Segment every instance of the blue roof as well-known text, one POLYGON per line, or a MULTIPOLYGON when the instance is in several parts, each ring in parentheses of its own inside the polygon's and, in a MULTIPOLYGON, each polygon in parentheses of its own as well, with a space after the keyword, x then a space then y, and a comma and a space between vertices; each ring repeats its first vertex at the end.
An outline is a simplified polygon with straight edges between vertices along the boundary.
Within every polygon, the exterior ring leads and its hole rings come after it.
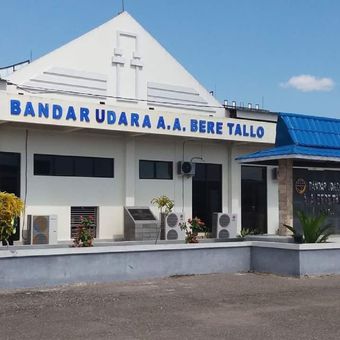
POLYGON ((340 120, 336 119, 287 113, 280 113, 278 119, 276 130, 276 138, 275 147, 246 155, 242 155, 236 159, 242 162, 249 162, 270 160, 284 158, 295 158, 302 159, 340 161, 340 120))
POLYGON ((288 145, 292 145, 290 144, 305 146, 323 148, 331 148, 340 149, 340 120, 336 119, 303 115, 283 113, 280 113, 278 118, 276 138, 275 146, 288 145))

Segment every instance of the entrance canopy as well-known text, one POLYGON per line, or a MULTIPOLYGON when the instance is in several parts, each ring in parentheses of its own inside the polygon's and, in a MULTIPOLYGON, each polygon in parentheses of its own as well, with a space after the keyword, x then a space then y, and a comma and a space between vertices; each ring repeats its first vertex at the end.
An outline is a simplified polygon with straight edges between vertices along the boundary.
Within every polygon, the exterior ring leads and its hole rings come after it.
POLYGON ((263 164, 270 165, 277 165, 279 159, 293 159, 295 165, 304 165, 308 166, 308 163, 312 161, 315 167, 315 162, 321 163, 319 165, 323 167, 334 167, 340 160, 340 120, 336 119, 295 114, 281 113, 280 112, 276 128, 276 136, 275 147, 249 154, 240 156, 236 159, 241 163, 263 164))

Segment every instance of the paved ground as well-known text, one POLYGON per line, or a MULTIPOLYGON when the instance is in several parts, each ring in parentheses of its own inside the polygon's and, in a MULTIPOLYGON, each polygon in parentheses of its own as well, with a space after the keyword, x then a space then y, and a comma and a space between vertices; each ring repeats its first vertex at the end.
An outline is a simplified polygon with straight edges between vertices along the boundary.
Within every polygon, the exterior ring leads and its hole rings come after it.
POLYGON ((340 276, 332 277, 293 279, 269 275, 245 274, 220 274, 180 277, 143 281, 64 287, 54 289, 6 291, 0 293, 1 304, 0 311, 0 339, 167 339, 302 339, 340 339, 340 276))

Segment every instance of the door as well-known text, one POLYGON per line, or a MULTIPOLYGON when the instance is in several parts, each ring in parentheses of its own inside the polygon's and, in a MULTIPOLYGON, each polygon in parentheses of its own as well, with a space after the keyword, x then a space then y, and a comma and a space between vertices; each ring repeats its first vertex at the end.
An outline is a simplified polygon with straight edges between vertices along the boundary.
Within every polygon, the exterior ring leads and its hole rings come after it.
POLYGON ((242 166, 241 171, 241 219, 242 229, 248 229, 256 233, 267 233, 267 179, 266 181, 267 174, 266 167, 242 166))
MULTIPOLYGON (((0 152, 0 191, 5 191, 9 193, 13 193, 20 198, 20 154, 18 153, 0 152)), ((16 230, 16 234, 14 235, 13 240, 20 240, 20 232, 19 227, 20 223, 18 222, 16 230)))
POLYGON ((213 212, 222 212, 222 165, 218 164, 202 163, 196 163, 196 170, 192 180, 192 216, 202 219, 206 224, 208 231, 211 231, 212 223, 212 216, 213 212))

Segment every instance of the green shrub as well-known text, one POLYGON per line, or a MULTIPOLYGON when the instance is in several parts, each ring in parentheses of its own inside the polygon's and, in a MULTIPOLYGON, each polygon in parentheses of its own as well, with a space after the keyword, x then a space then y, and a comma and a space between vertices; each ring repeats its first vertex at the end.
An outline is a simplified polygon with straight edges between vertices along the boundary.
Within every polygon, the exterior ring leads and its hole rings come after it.
POLYGON ((0 192, 0 239, 3 243, 8 244, 8 238, 16 232, 15 223, 15 219, 19 217, 24 209, 24 204, 22 200, 14 194, 5 192, 0 192))
POLYGON ((291 231, 296 242, 301 243, 322 243, 327 241, 328 237, 334 233, 334 227, 330 224, 326 224, 327 214, 325 213, 321 213, 317 215, 309 215, 302 211, 298 211, 297 216, 299 219, 302 229, 302 233, 295 229, 297 228, 291 226, 285 225, 286 228, 291 231))

